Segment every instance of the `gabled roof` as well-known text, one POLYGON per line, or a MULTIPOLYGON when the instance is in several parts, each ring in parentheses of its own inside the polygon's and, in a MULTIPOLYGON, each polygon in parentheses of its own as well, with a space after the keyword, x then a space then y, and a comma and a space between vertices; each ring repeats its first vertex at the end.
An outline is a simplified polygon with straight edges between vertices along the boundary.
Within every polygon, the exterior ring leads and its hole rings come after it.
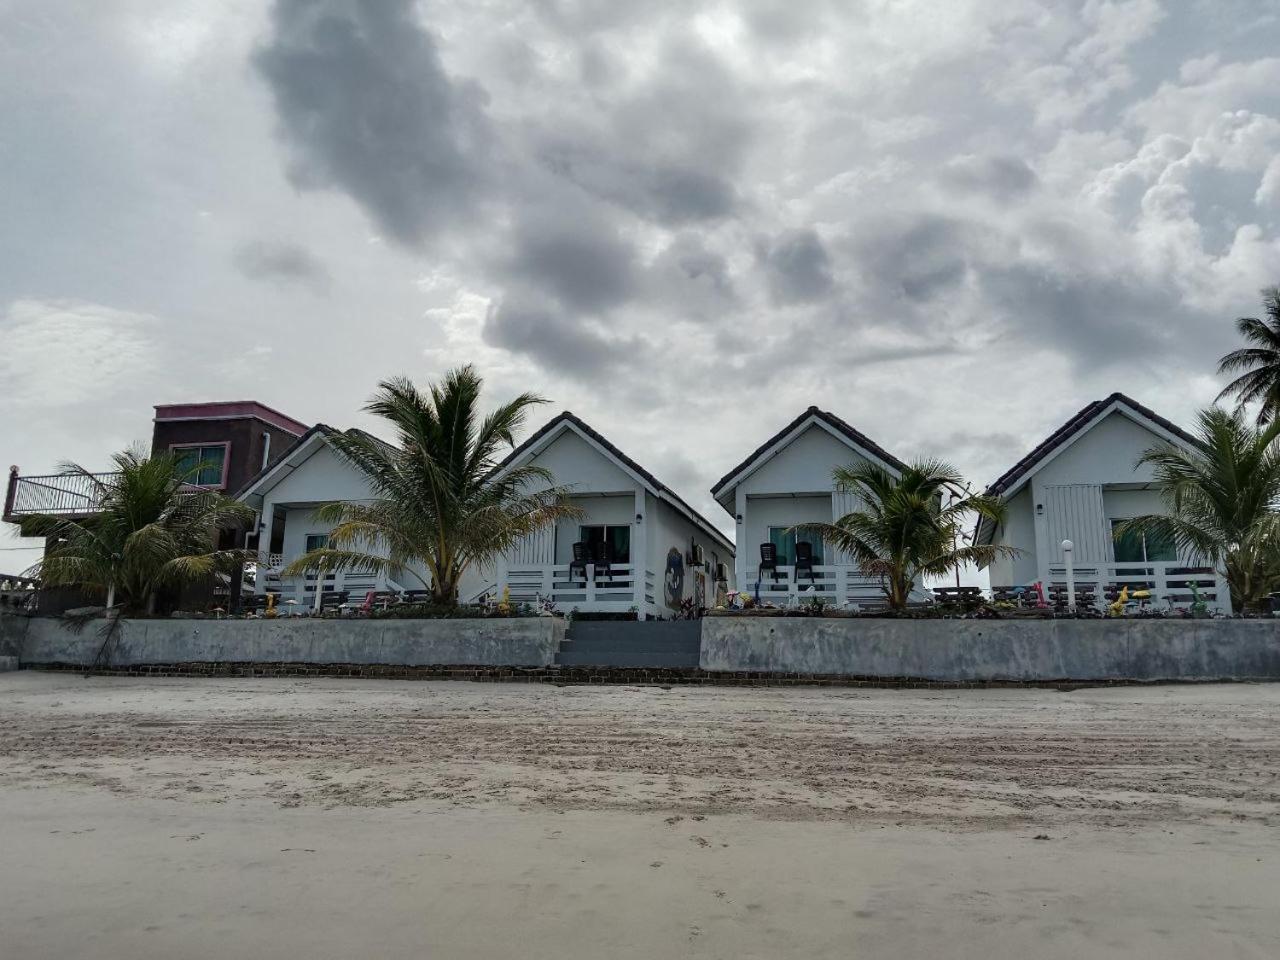
POLYGON ((292 462, 317 436, 322 438, 339 432, 334 428, 320 422, 310 428, 300 436, 273 461, 261 470, 232 495, 234 499, 248 502, 248 498, 259 495, 267 479, 281 473, 292 472, 292 462))
POLYGON ((851 446, 875 459, 895 473, 900 473, 907 468, 904 463, 844 420, 815 406, 811 406, 758 447, 739 464, 722 477, 712 488, 711 493, 718 501, 722 492, 733 486, 767 454, 775 453, 784 447, 811 422, 821 423, 851 446))
POLYGON ((555 436, 567 429, 574 430, 610 457, 624 470, 656 496, 671 503, 675 508, 730 551, 734 549, 733 544, 704 517, 642 466, 570 411, 564 411, 552 419, 515 448, 493 472, 499 474, 526 455, 534 455, 549 444, 555 436))
POLYGON ((1157 433, 1164 432, 1189 445, 1200 446, 1196 438, 1175 424, 1120 392, 1116 392, 1104 399, 1092 402, 1079 411, 989 486, 986 492, 990 495, 1012 493, 1051 455, 1074 440, 1079 433, 1117 406, 1125 406, 1138 420, 1146 420, 1150 426, 1158 427, 1157 433))
MULTIPOLYGON (((1107 397, 1087 404, 986 488, 986 495, 1008 498, 1021 489, 1033 474, 1095 424, 1114 411, 1122 410, 1157 434, 1192 447, 1199 447, 1200 443, 1195 437, 1174 423, 1122 393, 1116 392, 1107 397)), ((995 525, 989 520, 979 520, 975 527, 976 542, 983 542, 988 535, 994 533, 995 525)))

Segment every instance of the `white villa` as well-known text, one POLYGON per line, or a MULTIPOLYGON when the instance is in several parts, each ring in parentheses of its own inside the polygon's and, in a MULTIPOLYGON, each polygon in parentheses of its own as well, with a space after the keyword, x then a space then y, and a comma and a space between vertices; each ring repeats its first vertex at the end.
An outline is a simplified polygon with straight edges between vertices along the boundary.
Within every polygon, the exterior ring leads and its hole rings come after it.
POLYGON ((463 592, 463 600, 488 590, 500 595, 507 588, 515 601, 552 600, 559 610, 626 611, 634 608, 641 618, 672 615, 688 599, 698 608, 715 606, 718 594, 732 587, 734 547, 731 541, 662 482, 568 410, 559 414, 514 450, 498 471, 531 462, 549 470, 558 483, 572 488, 572 502, 586 514, 582 519, 565 520, 502 559, 493 572, 479 572, 463 592))
MULTIPOLYGON (((642 618, 671 615, 688 599, 698 607, 714 606, 718 594, 731 586, 734 545, 670 489, 573 414, 564 411, 518 446, 498 469, 531 462, 547 468, 558 483, 572 488, 573 502, 585 512, 581 519, 565 520, 503 557, 493 569, 469 571, 459 598, 467 603, 485 596, 498 598, 508 589, 513 602, 552 603, 561 611, 636 612, 642 618)), ((321 424, 306 433, 279 461, 253 479, 237 496, 260 513, 257 593, 280 591, 282 601, 310 607, 317 603, 317 575, 281 579, 278 572, 291 561, 326 542, 329 530, 312 516, 318 505, 336 500, 361 501, 372 496, 362 474, 345 461, 327 441, 337 431, 321 424)), ((323 591, 347 591, 354 601, 370 590, 412 590, 424 587, 414 576, 401 583, 364 572, 328 573, 320 583, 323 591)))
POLYGON ((1207 602, 1229 612, 1231 602, 1225 584, 1200 557, 1179 555, 1173 544, 1134 536, 1115 537, 1114 526, 1126 518, 1166 512, 1162 499, 1154 488, 1152 467, 1136 465, 1144 451, 1164 443, 1194 451, 1197 441, 1181 428, 1119 392, 1083 408, 991 485, 986 492, 1001 497, 1006 506, 1007 518, 999 525, 983 520, 975 531, 976 542, 1004 544, 1021 551, 1015 558, 1000 560, 989 567, 992 587, 1028 585, 1037 581, 1046 585, 1064 585, 1067 573, 1063 541, 1071 542, 1074 579, 1082 590, 1115 583, 1149 587, 1157 597, 1184 604, 1191 599, 1189 583, 1195 582, 1207 602))
POLYGON ((833 478, 834 469, 862 462, 875 463, 897 479, 906 465, 839 417, 811 406, 747 457, 712 488, 712 496, 735 518, 737 537, 737 583, 743 591, 754 591, 758 582, 761 598, 777 601, 817 596, 840 607, 883 604, 884 597, 879 580, 866 577, 846 556, 836 554, 817 536, 791 530, 799 524, 834 521, 857 508, 856 495, 836 487, 833 478), (808 543, 812 558, 812 571, 805 569, 803 556, 797 571, 797 544, 808 543), (777 567, 767 566, 771 555, 777 567))

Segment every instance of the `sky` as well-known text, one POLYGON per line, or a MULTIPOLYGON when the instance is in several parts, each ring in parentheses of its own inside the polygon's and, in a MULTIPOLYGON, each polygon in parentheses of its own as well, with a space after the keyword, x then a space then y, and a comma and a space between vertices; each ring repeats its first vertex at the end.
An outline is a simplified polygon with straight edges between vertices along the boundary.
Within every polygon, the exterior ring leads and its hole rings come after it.
MULTIPOLYGON (((1236 345, 1233 319, 1260 312, 1259 288, 1280 282, 1280 0, 745 0, 735 3, 489 0, 474 2, 244 0, 0 0, 0 456, 33 474, 69 459, 102 468, 112 452, 149 437, 153 404, 254 398, 304 421, 382 429, 360 409, 382 378, 401 374, 425 383, 463 362, 477 365, 494 400, 532 389, 550 399, 530 426, 570 408, 724 528, 734 524, 707 492, 715 480, 811 403, 835 412, 901 458, 943 456, 983 487, 1085 403, 1119 390, 1183 424, 1217 395, 1216 358, 1236 345)), ((0 572, 24 568, 38 553, 0 540, 0 572)))

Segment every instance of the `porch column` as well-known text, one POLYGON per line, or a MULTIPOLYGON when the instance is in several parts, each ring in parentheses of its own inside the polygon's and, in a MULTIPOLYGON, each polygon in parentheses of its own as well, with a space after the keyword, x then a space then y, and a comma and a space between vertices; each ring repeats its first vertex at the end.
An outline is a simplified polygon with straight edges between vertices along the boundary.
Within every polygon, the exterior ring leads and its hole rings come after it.
POLYGON ((1046 491, 1034 475, 1030 483, 1035 541, 1036 577, 1044 585, 1047 595, 1049 579, 1049 567, 1053 551, 1053 545, 1049 539, 1048 505, 1046 501, 1046 491))
POLYGON ((646 573, 650 565, 650 552, 648 546, 647 528, 652 521, 646 510, 646 492, 643 486, 636 486, 634 493, 634 519, 631 526, 632 531, 631 556, 633 601, 637 610, 637 617, 642 620, 647 618, 645 590, 646 573))
POLYGON ((747 581, 748 559, 752 554, 752 545, 747 543, 746 531, 747 509, 747 500, 746 495, 740 484, 735 490, 735 563, 736 587, 738 591, 748 591, 747 581))
POLYGON ((509 556, 507 552, 502 552, 495 562, 495 584, 494 586, 495 594, 494 598, 495 602, 500 602, 503 596, 504 590, 508 583, 509 556))
POLYGON ((261 531, 258 536, 258 560, 255 577, 254 595, 266 594, 267 574, 264 568, 263 558, 264 554, 269 553, 274 515, 274 506, 269 503, 264 503, 261 515, 261 531))

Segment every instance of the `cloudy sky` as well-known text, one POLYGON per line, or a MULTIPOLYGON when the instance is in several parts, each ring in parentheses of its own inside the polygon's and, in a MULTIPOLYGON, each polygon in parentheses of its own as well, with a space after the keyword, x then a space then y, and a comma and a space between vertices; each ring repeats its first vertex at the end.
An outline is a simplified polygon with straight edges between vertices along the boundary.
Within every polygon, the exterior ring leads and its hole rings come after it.
MULTIPOLYGON (((381 377, 402 373, 425 381, 464 361, 478 364, 495 396, 532 388, 583 417, 730 530, 706 491, 714 480, 809 403, 837 412, 901 457, 941 454, 985 484, 1085 402, 1119 389, 1179 421, 1217 394, 1214 359, 1233 346, 1232 318, 1257 311, 1259 287, 1280 282, 1280 0, 755 0, 708 4, 557 0, 456 1, 0 0, 0 455, 34 473, 67 458, 101 466, 111 451, 148 436, 153 403, 254 397, 308 422, 372 426, 358 410, 381 377)), ((0 570, 32 560, 6 542, 0 570)))

